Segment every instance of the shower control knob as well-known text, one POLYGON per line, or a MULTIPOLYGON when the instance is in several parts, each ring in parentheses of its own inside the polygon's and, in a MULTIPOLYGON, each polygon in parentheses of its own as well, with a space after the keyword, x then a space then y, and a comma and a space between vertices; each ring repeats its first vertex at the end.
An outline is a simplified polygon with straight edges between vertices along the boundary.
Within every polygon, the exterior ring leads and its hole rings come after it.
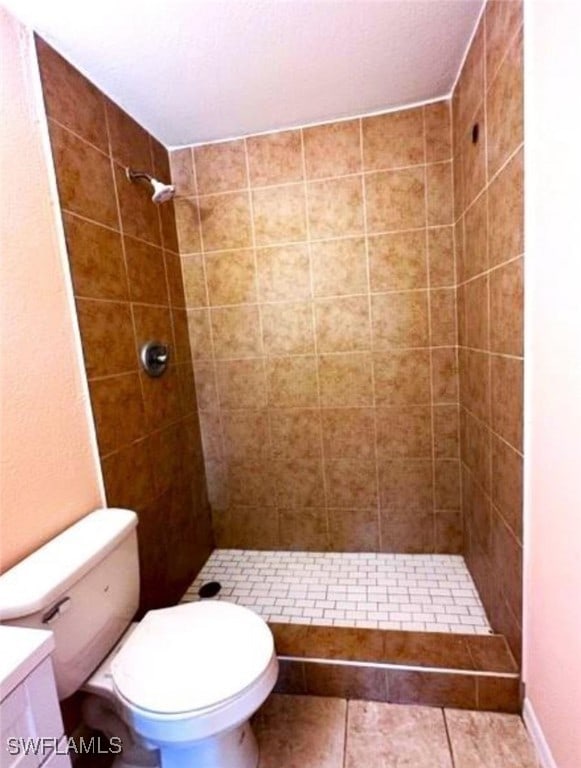
POLYGON ((166 370, 169 359, 169 346, 159 341, 153 340, 145 343, 142 347, 140 352, 140 356, 143 367, 148 375, 155 378, 161 376, 166 370))

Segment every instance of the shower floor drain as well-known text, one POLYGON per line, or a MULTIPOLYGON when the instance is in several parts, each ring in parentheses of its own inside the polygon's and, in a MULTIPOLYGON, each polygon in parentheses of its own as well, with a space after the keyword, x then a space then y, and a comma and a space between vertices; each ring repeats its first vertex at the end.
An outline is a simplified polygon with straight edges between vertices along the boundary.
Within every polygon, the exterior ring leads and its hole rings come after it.
POLYGON ((211 581, 206 583, 205 583, 199 588, 198 593, 199 597, 203 599, 208 598, 212 598, 216 596, 220 591, 222 587, 220 583, 216 581, 211 581))

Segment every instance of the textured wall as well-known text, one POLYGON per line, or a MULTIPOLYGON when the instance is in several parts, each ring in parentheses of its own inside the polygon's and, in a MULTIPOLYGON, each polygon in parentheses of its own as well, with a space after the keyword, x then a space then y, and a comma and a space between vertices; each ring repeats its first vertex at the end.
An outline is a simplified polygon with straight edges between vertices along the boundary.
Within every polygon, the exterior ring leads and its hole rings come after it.
POLYGON ((149 187, 128 182, 123 169, 126 164, 168 180, 169 168, 166 150, 40 39, 37 46, 60 200, 73 281, 84 354, 108 504, 135 509, 139 515, 139 537, 142 580, 142 608, 166 604, 178 598, 212 549, 212 535, 207 503, 181 272, 176 239, 173 204, 158 207, 150 201, 149 187), (151 380, 139 369, 138 347, 153 337, 171 344, 171 361, 166 375, 151 380))
POLYGON ((11 116, 1 121, 1 165, 4 182, 2 186, 0 314, 1 342, 0 495, 1 499, 0 570, 6 570, 102 502, 98 462, 91 433, 90 415, 80 355, 73 329, 74 308, 68 294, 68 275, 61 257, 57 222, 51 202, 53 194, 42 132, 46 124, 35 88, 33 45, 29 32, 0 8, 2 114, 11 116))
POLYGON ((523 674, 526 682, 525 721, 537 738, 545 736, 548 755, 543 765, 575 768, 581 765, 581 658, 579 652, 581 633, 581 494, 580 471, 581 439, 581 310, 579 290, 581 283, 581 230, 579 226, 579 176, 581 169, 581 149, 578 130, 578 99, 570 98, 571 74, 581 71, 581 47, 579 43, 581 3, 559 3, 559 12, 546 3, 524 3, 526 100, 525 197, 526 281, 534 287, 527 297, 525 325, 527 363, 525 378, 525 569, 523 674))
POLYGON ((466 558, 494 628, 507 636, 515 657, 520 658, 522 616, 522 560, 523 286, 523 102, 522 7, 520 1, 500 2, 489 2, 470 50, 453 99, 456 242, 458 246, 458 306, 463 508, 466 528, 465 545, 466 558), (479 127, 477 141, 473 135, 475 124, 479 127))
POLYGON ((458 412, 452 175, 449 103, 442 102, 423 108, 179 150, 171 154, 172 172, 179 191, 176 213, 207 472, 216 539, 220 546, 413 552, 457 552, 462 548, 458 448, 458 412))

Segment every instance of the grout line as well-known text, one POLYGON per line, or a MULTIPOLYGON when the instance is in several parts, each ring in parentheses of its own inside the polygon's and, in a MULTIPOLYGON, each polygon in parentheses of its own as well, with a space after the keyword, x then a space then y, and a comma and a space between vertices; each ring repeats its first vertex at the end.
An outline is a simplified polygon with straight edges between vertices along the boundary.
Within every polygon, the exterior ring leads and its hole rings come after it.
MULTIPOLYGON (((430 409, 430 431, 432 490, 432 550, 436 550, 436 528, 437 520, 434 513, 436 508, 436 484, 437 480, 436 473, 435 450, 434 405, 434 389, 433 339, 432 320, 430 266, 429 242, 427 226, 428 222, 428 210, 429 206, 427 178, 424 174, 424 214, 426 227, 425 232, 425 263, 427 286, 427 305, 428 337, 430 346, 429 357, 429 369, 430 401, 432 405, 430 409)), ((426 123, 424 110, 423 117, 423 146, 424 156, 427 156, 426 123)))
MULTIPOLYGON (((282 661, 310 663, 323 666, 327 665, 360 668, 427 673, 437 673, 462 676, 470 675, 476 678, 490 678, 517 679, 521 676, 519 672, 502 672, 479 670, 429 666, 413 664, 399 664, 391 662, 361 661, 330 658, 323 658, 303 656, 289 656, 281 654, 277 656, 282 661)), ((414 631, 405 629, 399 631, 414 631)), ((480 637, 490 637, 484 634, 480 637)), ((445 633, 451 635, 455 633, 445 633)))
POLYGON ((339 180, 380 174, 400 172, 423 167, 448 164, 454 161, 451 157, 443 160, 426 161, 419 163, 397 166, 390 166, 368 169, 363 166, 363 156, 362 159, 361 170, 348 173, 308 178, 306 172, 306 165, 303 169, 303 178, 299 180, 257 185, 252 185, 249 178, 247 186, 237 187, 211 192, 184 195, 180 195, 178 199, 185 199, 196 200, 220 196, 239 194, 250 191, 255 192, 284 187, 297 187, 302 184, 311 185, 323 184, 333 180, 339 180))
MULTIPOLYGON (((248 147, 246 137, 243 141, 245 160, 245 170, 248 183, 248 198, 253 256, 254 276, 255 293, 257 298, 258 328, 260 343, 260 347, 262 351, 262 372, 266 396, 266 406, 262 410, 266 410, 269 447, 269 458, 272 463, 274 459, 274 446, 271 413, 269 405, 270 391, 267 364, 269 357, 265 352, 264 331, 264 324, 262 308, 264 303, 260 301, 260 294, 258 270, 258 259, 256 251, 256 237, 253 194, 250 181, 251 177, 248 147)), ((277 533, 277 541, 281 544, 281 525, 280 506, 278 498, 278 485, 276 475, 273 479, 274 486, 277 533)), ((220 402, 219 407, 221 421, 226 410, 220 402)), ((215 350, 213 350, 215 359, 215 350)))
POLYGON ((449 726, 446 715, 446 708, 442 708, 442 713, 444 722, 444 726, 450 755, 452 767, 453 768, 456 766, 453 749, 451 737, 449 729, 449 726))
POLYGON ((309 209, 309 197, 306 168, 306 157, 304 133, 301 127, 300 132, 302 173, 303 177, 304 200, 306 245, 309 262, 309 275, 313 352, 315 356, 315 370, 317 393, 317 418, 319 425, 319 435, 325 517, 327 545, 331 547, 331 521, 329 513, 329 490, 327 482, 326 462, 323 429, 320 374, 319 367, 320 357, 319 353, 314 282, 313 259, 311 244, 311 239, 309 209))
MULTIPOLYGON (((371 364, 372 386, 372 395, 374 442, 374 451, 376 494, 376 518, 378 547, 381 553, 383 547, 383 538, 381 520, 381 494, 379 464, 377 411, 377 395, 375 377, 375 361, 372 356, 371 364)), ((371 342, 373 348, 374 333, 371 286, 371 268, 369 254, 369 246, 366 185, 363 181, 362 186, 363 212, 365 237, 364 241, 366 265, 366 271, 368 302, 368 312, 371 342)), ((359 120, 359 142, 361 167, 364 166, 363 122, 359 120)))
MULTIPOLYGON (((507 157, 500 166, 488 180, 470 203, 464 207, 462 213, 454 223, 455 224, 476 204, 484 193, 487 193, 490 187, 498 178, 516 156, 524 147, 524 142, 521 142, 507 157)), ((486 176, 488 176, 488 169, 486 166, 485 171, 486 176)))
MULTIPOLYGON (((343 750, 343 755, 342 764, 343 768, 346 768, 347 762, 348 743, 349 731, 349 720, 350 700, 345 698, 345 714, 344 727, 343 750)), ((304 669, 304 663, 303 666, 304 669)))
MULTIPOLYGON (((344 235, 327 236, 320 238, 311 238, 311 243, 328 243, 337 241, 354 240, 363 239, 365 233, 362 231, 359 233, 344 235)), ((275 241, 271 243, 263 244, 255 246, 256 250, 270 250, 275 248, 279 248, 293 246, 304 246, 306 243, 306 238, 302 240, 284 241, 275 241)), ((369 233, 369 237, 381 237, 379 236, 402 234, 422 231, 426 228, 422 226, 404 229, 386 230, 379 230, 369 233)), ((209 254, 220 254, 251 250, 251 246, 242 246, 237 248, 224 248, 205 251, 209 254)), ((430 230, 435 230, 451 228, 454 226, 454 222, 447 224, 431 224, 426 227, 430 230)), ((199 255, 202 251, 184 251, 177 254, 184 258, 195 255, 199 255)), ((83 217, 71 211, 71 214, 83 219, 83 217)), ((106 225, 102 224, 101 226, 112 229, 106 225)), ((93 222, 93 220, 87 220, 93 222)))
MULTIPOLYGON (((213 386, 217 403, 220 459, 207 458, 207 451, 203 451, 203 458, 206 475, 206 485, 209 485, 207 480, 210 460, 225 462, 225 454, 223 420, 219 389, 212 320, 209 310, 207 319, 209 331, 211 354, 210 362, 212 366, 213 386)), ((201 260, 205 294, 207 303, 209 306, 209 292, 203 230, 201 219, 200 206, 196 205, 197 220, 201 251, 201 260)), ((192 148, 191 155, 193 179, 196 190, 198 189, 198 177, 194 152, 192 148)), ((202 409, 198 408, 198 418, 200 429, 200 438, 203 445, 203 426, 201 422, 202 409)), ((192 365, 194 369, 194 383, 195 381, 195 366, 197 361, 194 357, 195 351, 191 343, 192 365)), ((212 520, 212 527, 214 527, 213 518, 213 506, 209 500, 210 513, 212 520)), ((189 332, 189 321, 188 323, 188 336, 189 332)))

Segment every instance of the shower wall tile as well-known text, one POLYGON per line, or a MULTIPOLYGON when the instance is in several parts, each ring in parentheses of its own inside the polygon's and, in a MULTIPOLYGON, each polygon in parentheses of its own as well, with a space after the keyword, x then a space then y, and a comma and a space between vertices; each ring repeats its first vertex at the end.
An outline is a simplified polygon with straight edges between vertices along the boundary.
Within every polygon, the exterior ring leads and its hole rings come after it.
POLYGON ((189 308, 202 307, 207 305, 207 298, 204 268, 204 260, 202 254, 185 257, 181 259, 181 268, 185 298, 185 305, 189 308))
POLYGON ((425 160, 424 150, 425 146, 423 109, 416 109, 396 111, 388 114, 362 118, 363 160, 365 170, 380 170, 422 164, 425 160))
POLYGON ((105 117, 105 106, 103 97, 99 90, 83 76, 43 40, 37 36, 36 41, 45 106, 48 117, 52 118, 68 129, 104 152, 108 152, 108 138, 105 117))
POLYGON ((109 99, 105 97, 106 114, 109 133, 111 155, 117 162, 134 170, 153 174, 153 159, 150 146, 150 141, 148 133, 114 103, 109 99))
POLYGON ((250 137, 246 140, 251 187, 273 185, 302 180, 303 176, 303 169, 301 139, 300 131, 287 131, 250 137))
MULTIPOLYGON (((185 307, 184 281, 187 285, 189 303, 205 303, 206 289, 204 276, 183 281, 173 204, 153 205, 149 188, 142 182, 130 183, 126 176, 125 166, 151 173, 168 182, 170 169, 167 151, 134 121, 40 39, 36 39, 62 215, 76 301, 79 326, 108 504, 135 509, 139 519, 138 533, 141 582, 140 612, 175 603, 214 547, 196 409, 197 404, 185 307), (153 380, 140 371, 138 354, 141 343, 155 337, 170 344, 170 364, 165 376, 153 380)), ((179 200, 182 239, 188 253, 202 253, 196 209, 188 197, 179 200), (186 213, 196 211, 195 227, 186 213)), ((196 193, 190 152, 183 152, 172 164, 182 192, 196 193)), ((203 398, 207 404, 211 385, 208 380, 203 398)))
POLYGON ((220 546, 299 549, 432 552, 460 552, 463 523, 459 502, 459 438, 455 247, 450 103, 445 102, 409 110, 179 150, 170 158, 178 193, 176 208, 191 350, 194 365, 204 453, 216 536, 220 546))
POLYGON ((64 213, 63 219, 67 248, 69 255, 74 291, 76 296, 87 298, 127 301, 129 296, 123 251, 122 235, 118 232, 79 218, 73 215, 64 213))
POLYGON ((324 178, 361 172, 360 129, 359 120, 344 121, 344 122, 325 124, 304 129, 303 133, 306 175, 308 179, 324 178))
POLYGON ((236 190, 245 188, 248 184, 244 146, 243 140, 226 142, 193 148, 193 153, 195 165, 195 178, 197 182, 197 190, 199 194, 205 194, 236 190))
POLYGON ((454 133, 453 148, 457 267, 457 297, 460 375, 460 454, 464 524, 464 550, 468 564, 495 630, 505 634, 515 658, 520 659, 522 617, 521 594, 522 572, 522 551, 523 293, 523 123, 522 2, 489 0, 452 99, 454 133))
POLYGON ((113 228, 118 228, 117 209, 115 198, 111 163, 108 156, 50 119, 49 124, 50 137, 56 172, 59 195, 63 209, 113 228))

